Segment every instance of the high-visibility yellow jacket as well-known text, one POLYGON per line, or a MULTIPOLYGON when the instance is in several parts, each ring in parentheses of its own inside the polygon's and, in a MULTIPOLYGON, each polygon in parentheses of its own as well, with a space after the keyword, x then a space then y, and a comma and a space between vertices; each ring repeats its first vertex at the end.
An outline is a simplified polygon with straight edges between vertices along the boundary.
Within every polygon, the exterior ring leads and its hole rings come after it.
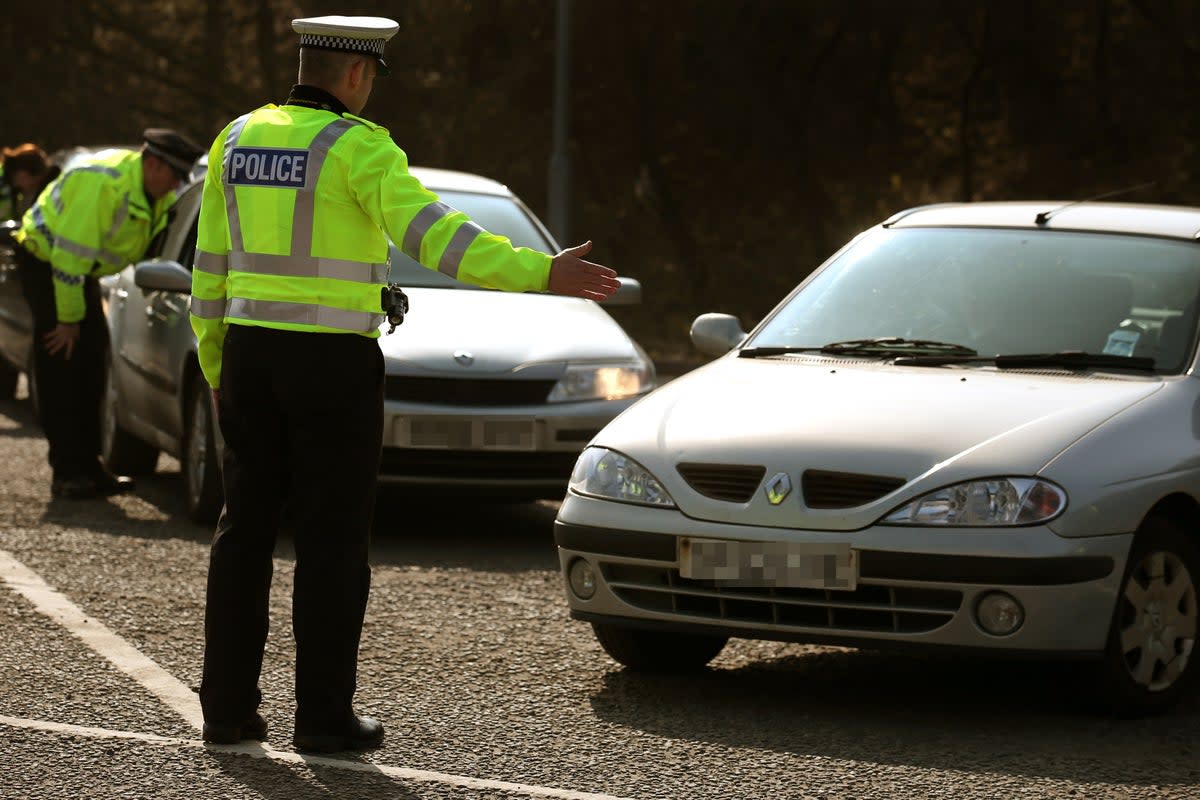
POLYGON ((58 322, 77 323, 85 317, 84 280, 89 275, 100 276, 116 273, 129 264, 142 258, 153 239, 167 224, 169 211, 177 199, 174 192, 169 192, 152 203, 144 191, 141 151, 109 150, 97 154, 66 171, 45 189, 23 217, 22 226, 15 236, 31 253, 51 266, 58 322))
POLYGON ((424 266, 477 285, 516 291, 545 290, 552 256, 526 248, 514 248, 507 238, 487 233, 462 213, 443 204, 409 173, 407 158, 382 127, 353 115, 297 105, 267 105, 235 120, 213 141, 204 188, 192 285, 191 322, 197 336, 200 365, 210 386, 220 387, 222 345, 229 323, 313 332, 349 333, 378 338, 383 316, 380 291, 387 282, 389 239, 424 266))

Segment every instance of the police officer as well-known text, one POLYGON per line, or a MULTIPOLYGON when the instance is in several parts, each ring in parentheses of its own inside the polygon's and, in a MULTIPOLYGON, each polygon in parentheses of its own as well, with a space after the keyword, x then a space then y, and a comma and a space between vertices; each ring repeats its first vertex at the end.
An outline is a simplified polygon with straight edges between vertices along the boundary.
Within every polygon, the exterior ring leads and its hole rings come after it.
POLYGON ((20 217, 36 199, 42 190, 60 174, 61 170, 51 162, 46 153, 35 144, 27 142, 12 148, 4 148, 0 153, 3 159, 0 163, 0 220, 20 217))
POLYGON ((53 471, 52 494, 57 497, 80 498, 126 491, 133 486, 130 478, 110 474, 100 462, 100 413, 108 335, 101 309, 97 277, 114 273, 143 257, 155 236, 166 227, 176 188, 188 177, 194 161, 203 151, 180 133, 166 129, 148 129, 141 150, 106 150, 80 161, 50 184, 23 216, 21 228, 14 236, 22 288, 32 310, 34 333, 33 365, 37 380, 38 415, 49 444, 49 461, 53 471))
POLYGON ((377 75, 387 75, 383 48, 399 27, 388 18, 335 16, 293 20, 300 37, 299 81, 284 104, 264 106, 229 123, 212 145, 202 203, 191 310, 202 370, 214 392, 225 449, 223 473, 226 503, 212 544, 207 589, 206 644, 201 691, 205 741, 226 743, 267 737, 257 689, 267 629, 273 546, 281 523, 290 522, 296 553, 293 610, 296 662, 295 747, 320 752, 375 747, 383 740, 382 724, 353 712, 357 654, 370 581, 368 546, 383 428, 383 359, 377 342, 386 292, 388 237, 423 265, 465 281, 513 291, 545 291, 603 300, 619 287, 613 270, 582 260, 590 243, 553 256, 513 246, 443 203, 410 175, 406 157, 383 128, 360 117, 377 75))

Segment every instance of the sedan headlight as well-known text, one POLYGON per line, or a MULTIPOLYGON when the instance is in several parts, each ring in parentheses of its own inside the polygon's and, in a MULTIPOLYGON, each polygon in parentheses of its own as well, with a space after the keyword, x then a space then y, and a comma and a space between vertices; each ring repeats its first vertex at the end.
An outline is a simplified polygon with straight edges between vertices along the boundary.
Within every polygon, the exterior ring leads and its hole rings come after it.
POLYGON ((592 447, 584 450, 576 463, 569 485, 570 489, 580 494, 612 500, 674 509, 674 501, 657 479, 637 462, 617 452, 599 447, 592 447))
POLYGON ((547 396, 547 402, 563 402, 602 399, 613 400, 636 396, 653 388, 654 376, 647 362, 629 362, 622 364, 569 364, 565 372, 547 396))
POLYGON ((1058 486, 1040 479, 1016 477, 1008 477, 965 482, 933 491, 909 503, 885 517, 880 523, 885 525, 952 526, 1015 526, 1046 522, 1060 514, 1067 505, 1067 494, 1058 486))

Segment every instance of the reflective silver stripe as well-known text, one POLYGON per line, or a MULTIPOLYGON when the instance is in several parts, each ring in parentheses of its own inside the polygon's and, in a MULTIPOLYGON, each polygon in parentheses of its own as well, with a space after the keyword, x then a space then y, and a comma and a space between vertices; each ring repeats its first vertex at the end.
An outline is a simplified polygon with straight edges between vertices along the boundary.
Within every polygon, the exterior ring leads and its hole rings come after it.
POLYGON ((323 327, 359 333, 367 333, 377 329, 385 318, 383 314, 352 311, 314 304, 256 300, 235 297, 230 299, 226 313, 226 318, 262 322, 289 323, 323 327))
POLYGON ((82 284, 85 280, 85 276, 79 275, 74 275, 52 267, 51 272, 54 279, 62 283, 73 286, 82 284))
MULTIPOLYGON (((231 249, 240 251, 244 249, 244 245, 237 205, 235 186, 224 183, 224 190, 226 202, 227 218, 231 243, 231 249)), ((224 146, 223 170, 227 175, 231 169, 230 163, 233 149, 237 144, 245 125, 249 119, 251 115, 247 114, 237 118, 231 125, 224 146)))
POLYGON ((440 260, 438 266, 438 271, 456 279, 463 256, 469 247, 484 230, 473 222, 467 221, 455 233, 440 260))
POLYGON ((57 213, 61 214, 64 209, 63 202, 61 197, 63 186, 65 182, 65 178, 60 178, 55 184, 50 196, 50 199, 57 213))
POLYGON ((118 169, 99 165, 80 165, 69 170, 69 174, 79 172, 95 172, 107 175, 107 176, 118 179, 122 176, 118 169))
POLYGON ((388 265, 337 259, 244 253, 230 253, 229 270, 262 275, 311 278, 329 278, 371 284, 386 282, 388 265))
POLYGON ((193 269, 217 276, 222 276, 227 275, 229 268, 229 257, 226 255, 219 255, 198 249, 197 247, 194 260, 193 269))
POLYGON ((413 218, 404 234, 401 251, 414 260, 419 261, 421 242, 433 225, 449 214, 455 212, 452 208, 440 202, 435 202, 426 206, 413 218))
POLYGON ((39 205, 33 208, 32 220, 35 228, 45 236, 48 242, 52 242, 53 237, 46 223, 42 207, 39 205))
POLYGON ((123 199, 122 204, 114 216, 113 222, 106 237, 110 239, 115 236, 121 227, 128 215, 130 202, 129 196, 127 193, 123 199))
POLYGON ((56 236, 53 240, 53 247, 82 258, 94 261, 100 257, 102 251, 85 246, 62 237, 56 236))
MULTIPOLYGON (((316 189, 324 162, 329 151, 341 136, 358 123, 351 120, 340 118, 326 125, 314 138, 308 148, 307 180, 305 188, 297 191, 293 213, 292 236, 290 251, 292 255, 305 257, 311 255, 314 223, 314 209, 316 197, 316 189)), ((241 246, 234 250, 244 250, 241 246)))
POLYGON ((224 318, 227 304, 226 299, 210 300, 203 300, 192 296, 190 299, 190 311, 191 315, 201 318, 208 319, 215 319, 219 320, 224 318))
POLYGON ((102 261, 110 265, 118 267, 123 267, 128 263, 123 255, 111 251, 101 250, 96 260, 102 261))

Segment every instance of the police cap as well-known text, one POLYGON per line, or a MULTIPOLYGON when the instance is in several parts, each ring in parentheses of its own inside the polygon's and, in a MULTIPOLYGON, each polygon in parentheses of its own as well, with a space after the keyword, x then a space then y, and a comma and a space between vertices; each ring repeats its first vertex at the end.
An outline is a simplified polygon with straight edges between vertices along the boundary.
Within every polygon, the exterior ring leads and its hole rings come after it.
POLYGON ((150 128, 143 131, 143 138, 145 151, 154 155, 172 167, 178 173, 185 176, 190 174, 197 159, 203 154, 204 150, 185 136, 173 130, 164 128, 150 128))
POLYGON ((377 75, 387 75, 390 71, 383 57, 386 44, 399 29, 398 23, 388 18, 365 16, 343 16, 334 15, 296 19, 292 20, 292 27, 300 36, 300 47, 322 49, 375 56, 379 67, 377 75))

